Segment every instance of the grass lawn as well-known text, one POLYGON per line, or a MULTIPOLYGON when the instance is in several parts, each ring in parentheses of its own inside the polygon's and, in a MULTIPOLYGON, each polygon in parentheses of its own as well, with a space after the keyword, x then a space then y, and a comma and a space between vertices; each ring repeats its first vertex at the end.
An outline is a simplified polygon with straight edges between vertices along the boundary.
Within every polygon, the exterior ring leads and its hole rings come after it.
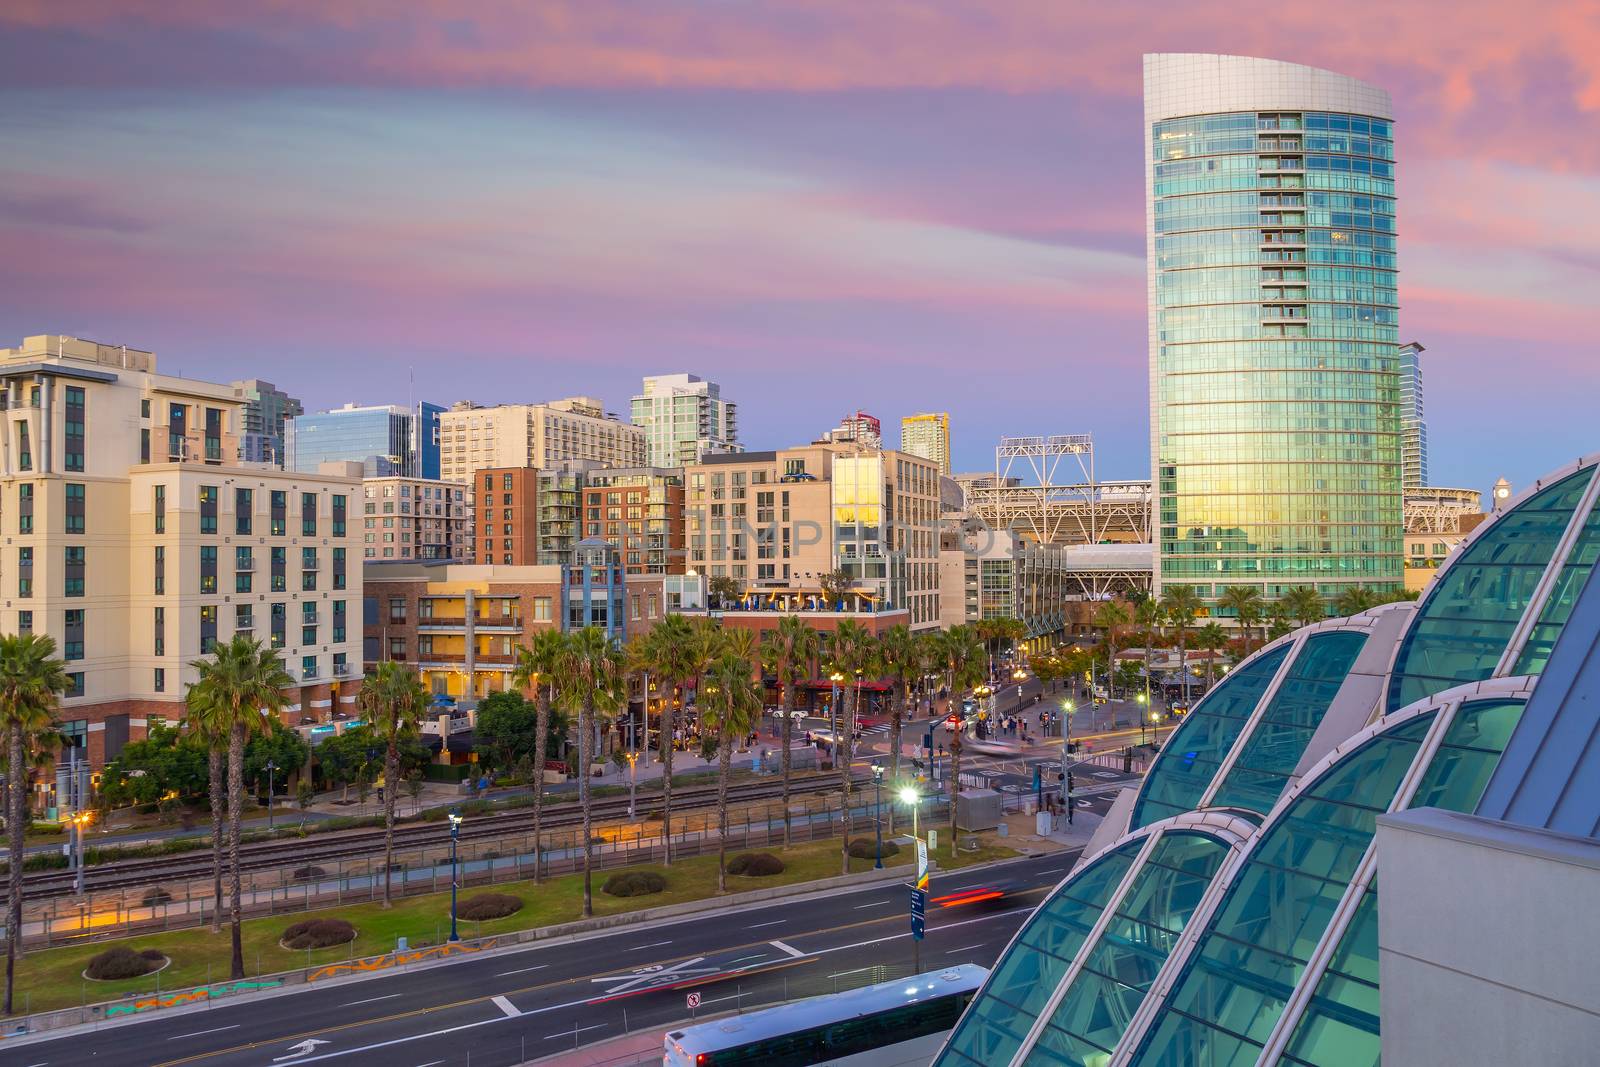
MULTIPOLYGON (((449 894, 445 893, 399 899, 391 910, 368 904, 249 920, 242 925, 246 970, 250 976, 393 951, 398 936, 407 936, 412 947, 438 943, 449 934, 449 894), (278 943, 285 928, 307 917, 346 918, 359 933, 353 945, 310 952, 287 950, 278 943)), ((165 992, 227 979, 230 955, 228 927, 213 935, 208 928, 151 934, 122 940, 32 952, 19 961, 18 992, 27 991, 26 1010, 46 1010, 156 991, 156 975, 116 982, 87 982, 80 976, 89 958, 114 944, 159 949, 172 961, 159 975, 159 987, 165 992)), ((482 891, 516 895, 524 901, 523 910, 502 919, 461 925, 463 939, 577 920, 581 915, 582 875, 564 875, 535 886, 530 882, 506 883, 464 892, 463 899, 482 891)), ((594 878, 594 912, 601 916, 710 897, 715 894, 716 856, 687 857, 670 867, 650 866, 627 869, 660 872, 668 881, 663 893, 618 899, 600 892, 606 878, 617 871, 597 872, 594 878)), ((785 860, 785 872, 765 878, 728 876, 728 891, 737 892, 840 875, 840 845, 836 839, 773 850, 785 860)), ((947 848, 938 853, 939 865, 947 869, 1013 854, 1011 850, 988 846, 950 861, 947 848)), ((884 858, 886 866, 909 864, 915 850, 903 845, 898 855, 884 858)), ((870 871, 872 859, 851 860, 852 873, 870 871)))

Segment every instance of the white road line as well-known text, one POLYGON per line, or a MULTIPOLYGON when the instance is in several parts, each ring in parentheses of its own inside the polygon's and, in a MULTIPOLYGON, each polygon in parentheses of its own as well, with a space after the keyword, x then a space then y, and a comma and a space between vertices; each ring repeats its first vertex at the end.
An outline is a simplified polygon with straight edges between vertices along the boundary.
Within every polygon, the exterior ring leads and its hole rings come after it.
POLYGON ((507 1017, 516 1017, 523 1013, 503 995, 497 995, 491 998, 492 1002, 503 1011, 507 1017))
POLYGON ((387 995, 375 997, 348 1003, 344 1005, 346 1007, 360 1005, 390 999, 404 995, 400 993, 395 993, 387 995))
POLYGON ((774 925, 784 924, 789 920, 785 919, 780 919, 750 926, 749 929, 757 929, 774 925))
POLYGON ((427 1063, 417 1065, 417 1067, 437 1067, 445 1062, 443 1059, 438 1061, 430 1061, 427 1063))
POLYGON ((881 900, 857 906, 856 905, 854 910, 862 910, 866 908, 870 908, 885 905, 891 902, 886 900, 881 900))
MULTIPOLYGON (((201 1036, 225 1031, 238 1028, 241 1024, 235 1024, 233 1025, 220 1027, 201 1031, 178 1035, 166 1039, 169 1041, 201 1036)), ((42 1065, 36 1065, 36 1067, 42 1067, 42 1065)))
POLYGON ((525 973, 547 968, 550 965, 536 965, 531 967, 522 968, 505 972, 501 972, 496 976, 507 976, 525 973))
POLYGON ((808 954, 796 949, 780 940, 773 940, 768 943, 793 958, 799 958, 808 954))
POLYGON ((669 940, 645 945, 635 946, 631 951, 639 951, 659 947, 667 946, 673 943, 669 940))
POLYGON ((983 946, 978 944, 967 946, 946 950, 944 954, 952 954, 962 952, 966 952, 983 946))
POLYGON ((604 1028, 609 1024, 594 1024, 589 1026, 581 1027, 562 1033, 547 1035, 543 1040, 550 1040, 559 1038, 572 1037, 580 1033, 590 1030, 604 1028))

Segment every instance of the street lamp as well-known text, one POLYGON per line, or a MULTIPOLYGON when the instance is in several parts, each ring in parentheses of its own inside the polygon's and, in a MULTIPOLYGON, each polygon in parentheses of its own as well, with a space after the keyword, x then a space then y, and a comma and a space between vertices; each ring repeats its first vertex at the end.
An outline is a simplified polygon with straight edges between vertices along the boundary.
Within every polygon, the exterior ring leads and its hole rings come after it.
POLYGON ((1068 823, 1071 825, 1073 817, 1070 792, 1068 762, 1070 747, 1070 727, 1074 706, 1073 702, 1069 699, 1062 702, 1062 733, 1063 741, 1061 761, 1061 799, 1066 810, 1068 823))
POLYGON ((458 888, 457 859, 457 846, 459 838, 459 828, 463 818, 458 810, 452 810, 448 816, 450 829, 451 849, 451 931, 448 939, 451 943, 460 941, 457 925, 457 894, 458 888))
POLYGON ((874 764, 872 769, 875 792, 874 814, 875 818, 876 854, 875 869, 883 870, 882 857, 882 823, 881 800, 881 785, 884 769, 880 764, 874 764))
POLYGON ((902 788, 899 795, 901 801, 911 807, 913 814, 913 840, 919 840, 918 815, 921 795, 915 787, 909 785, 902 788))
POLYGON ((269 759, 265 766, 268 776, 267 804, 268 824, 269 831, 273 826, 273 775, 278 768, 274 761, 269 759))
POLYGON ((828 675, 832 684, 830 700, 830 724, 833 736, 831 741, 836 748, 839 741, 839 722, 838 707, 840 688, 840 684, 844 679, 844 675, 837 670, 828 675))
POLYGON ((76 845, 75 884, 75 894, 81 897, 84 892, 84 868, 83 855, 84 851, 83 838, 84 829, 92 817, 89 812, 81 811, 71 818, 75 829, 76 845))
POLYGON ((1146 743, 1145 726, 1146 728, 1144 709, 1147 705, 1148 699, 1145 694, 1139 694, 1136 698, 1137 702, 1140 706, 1141 744, 1146 743))
POLYGON ((636 765, 639 754, 635 752, 627 752, 627 758, 630 772, 628 817, 632 819, 635 815, 636 779, 636 765))

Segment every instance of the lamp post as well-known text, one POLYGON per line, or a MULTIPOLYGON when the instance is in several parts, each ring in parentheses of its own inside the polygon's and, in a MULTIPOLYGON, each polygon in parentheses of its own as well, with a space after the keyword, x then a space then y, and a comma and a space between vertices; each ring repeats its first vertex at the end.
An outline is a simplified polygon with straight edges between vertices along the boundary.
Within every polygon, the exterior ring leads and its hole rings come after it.
POLYGON ((268 825, 269 831, 273 826, 273 813, 274 773, 278 768, 274 761, 269 759, 265 766, 268 776, 267 805, 268 825))
POLYGON ((872 768, 875 793, 874 813, 875 817, 876 853, 875 869, 883 870, 882 857, 882 823, 881 800, 881 785, 884 769, 880 764, 874 764, 872 768))
POLYGON ((1148 698, 1143 694, 1138 694, 1137 701, 1140 706, 1141 744, 1146 743, 1146 717, 1145 710, 1148 705, 1148 698))
POLYGON ((463 816, 456 810, 452 810, 448 815, 450 829, 451 849, 451 929, 448 941, 456 943, 460 940, 457 927, 457 893, 458 889, 457 856, 457 846, 459 838, 459 829, 463 816))
POLYGON ((635 815, 636 781, 636 765, 638 758, 638 752, 628 752, 627 757, 630 771, 628 816, 631 820, 635 815))
POLYGON ((913 840, 919 839, 918 816, 921 795, 915 787, 909 785, 902 788, 899 795, 901 801, 911 807, 913 814, 913 840))
POLYGON ((834 670, 829 677, 832 684, 830 700, 830 722, 833 746, 837 749, 839 738, 839 724, 838 705, 840 689, 840 684, 844 679, 844 674, 834 670))
POLYGON ((81 811, 74 815, 72 821, 74 825, 76 843, 75 874, 74 882, 76 895, 81 897, 84 893, 84 850, 83 837, 84 829, 91 817, 88 812, 81 811))
POLYGON ((1061 797, 1063 806, 1066 810, 1068 823, 1071 824, 1073 816, 1068 775, 1068 758, 1070 747, 1070 727, 1074 706, 1073 701, 1069 699, 1062 702, 1062 731, 1063 741, 1061 761, 1061 797))

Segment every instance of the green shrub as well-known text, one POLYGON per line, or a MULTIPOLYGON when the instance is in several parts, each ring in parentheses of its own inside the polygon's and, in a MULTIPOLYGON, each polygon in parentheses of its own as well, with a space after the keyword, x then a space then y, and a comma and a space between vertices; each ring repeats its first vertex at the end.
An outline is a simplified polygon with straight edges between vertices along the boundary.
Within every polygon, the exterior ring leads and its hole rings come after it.
POLYGON ((647 895, 661 892, 665 888, 666 879, 656 872, 641 871, 620 873, 610 876, 602 886, 602 891, 609 895, 620 897, 629 897, 647 895))
POLYGON ((751 877, 763 877, 781 874, 786 868, 784 863, 778 856, 768 853, 745 853, 734 857, 727 865, 727 874, 751 877))
POLYGON ((141 905, 145 907, 154 907, 170 903, 173 898, 171 893, 162 887, 157 886, 147 889, 141 899, 141 905))
POLYGON ((524 903, 522 899, 514 895, 494 893, 482 893, 469 898, 461 902, 458 908, 458 914, 460 918, 473 921, 485 921, 506 917, 522 909, 524 903))
MULTIPOLYGON (((878 854, 877 850, 878 846, 875 839, 858 838, 851 841, 848 846, 848 853, 851 857, 861 859, 876 859, 878 854)), ((899 845, 890 840, 883 840, 882 845, 882 854, 885 859, 898 854, 900 850, 899 845)))
POLYGON ((322 918, 302 921, 291 926, 283 933, 282 944, 287 948, 298 950, 317 949, 348 943, 356 938, 356 929, 346 920, 322 918))
POLYGON ((166 961, 165 955, 154 948, 139 951, 123 946, 118 946, 97 954, 89 960, 84 973, 87 978, 100 981, 121 980, 140 977, 159 969, 166 961))
POLYGON ((312 864, 295 869, 292 874, 293 879, 300 882, 313 881, 324 877, 327 873, 324 868, 312 864))

